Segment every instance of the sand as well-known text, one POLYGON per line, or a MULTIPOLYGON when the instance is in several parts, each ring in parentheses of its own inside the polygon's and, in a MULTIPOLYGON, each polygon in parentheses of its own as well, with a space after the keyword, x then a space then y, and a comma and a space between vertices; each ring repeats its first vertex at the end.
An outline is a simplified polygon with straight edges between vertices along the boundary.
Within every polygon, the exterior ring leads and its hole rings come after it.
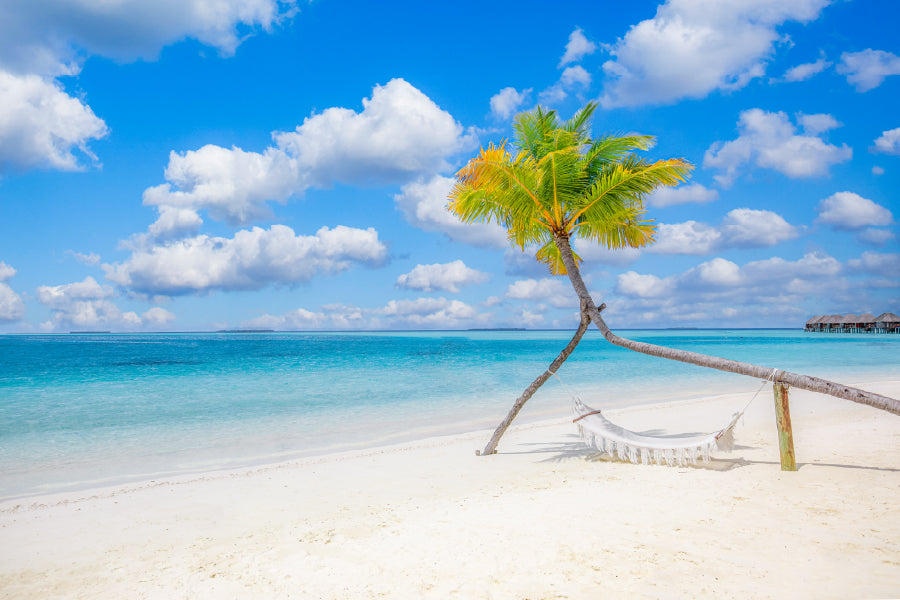
MULTIPOLYGON (((780 471, 771 391, 756 399, 736 431, 736 450, 698 467, 640 466, 600 459, 583 445, 566 419, 511 428, 495 456, 475 457, 490 435, 485 431, 237 471, 20 500, 0 505, 0 598, 442 598, 544 599, 571 598, 900 598, 900 416, 844 401, 792 389, 791 404, 799 471, 780 471)), ((744 394, 608 412, 609 418, 636 430, 665 429, 672 433, 716 430, 750 397, 744 394)), ((900 382, 868 382, 860 387, 900 398, 900 382)))

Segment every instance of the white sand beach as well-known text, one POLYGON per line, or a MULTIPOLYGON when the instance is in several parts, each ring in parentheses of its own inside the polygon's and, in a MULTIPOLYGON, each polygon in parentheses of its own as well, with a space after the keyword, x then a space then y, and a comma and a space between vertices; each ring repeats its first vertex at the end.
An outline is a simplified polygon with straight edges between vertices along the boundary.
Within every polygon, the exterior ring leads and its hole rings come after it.
MULTIPOLYGON (((0 504, 0 598, 469 598, 518 599, 597 598, 900 598, 900 416, 821 395, 790 391, 798 472, 780 471, 771 390, 756 399, 736 430, 736 451, 695 467, 639 466, 596 458, 577 438, 572 423, 564 419, 512 428, 494 457, 475 457, 491 433, 486 431, 237 471, 20 500, 0 504)), ((665 429, 671 433, 716 430, 750 398, 746 395, 705 398, 669 405, 641 406, 607 413, 616 422, 636 430, 665 429)), ((900 398, 900 382, 861 382, 859 387, 900 398)))

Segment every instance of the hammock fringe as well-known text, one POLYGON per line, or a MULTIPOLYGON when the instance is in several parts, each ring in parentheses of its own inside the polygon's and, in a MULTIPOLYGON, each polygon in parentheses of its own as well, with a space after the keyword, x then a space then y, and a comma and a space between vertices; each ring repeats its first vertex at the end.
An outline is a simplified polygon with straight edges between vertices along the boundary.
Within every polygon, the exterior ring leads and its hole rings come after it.
POLYGON ((718 432, 698 436, 660 437, 642 435, 624 429, 607 420, 600 411, 595 411, 576 398, 574 404, 574 412, 579 433, 584 441, 599 452, 622 461, 647 465, 652 464, 674 466, 696 465, 697 461, 709 462, 714 451, 731 452, 734 447, 734 428, 742 413, 735 413, 727 426, 718 432))

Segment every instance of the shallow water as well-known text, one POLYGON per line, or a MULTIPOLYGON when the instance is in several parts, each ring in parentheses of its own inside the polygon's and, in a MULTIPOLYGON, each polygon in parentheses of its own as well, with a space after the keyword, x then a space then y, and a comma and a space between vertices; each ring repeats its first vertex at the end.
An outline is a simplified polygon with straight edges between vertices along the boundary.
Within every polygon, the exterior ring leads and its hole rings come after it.
MULTIPOLYGON (((186 334, 0 335, 0 499, 260 463, 495 426, 521 391, 549 365, 573 334, 561 331, 450 332, 186 334)), ((758 389, 757 380, 637 354, 608 344, 595 332, 589 332, 559 374, 564 384, 552 379, 529 403, 520 418, 527 421, 568 412, 570 391, 596 406, 607 408, 758 389)), ((811 334, 793 330, 637 330, 623 332, 627 337, 850 383, 874 379, 900 379, 900 335, 811 334)))

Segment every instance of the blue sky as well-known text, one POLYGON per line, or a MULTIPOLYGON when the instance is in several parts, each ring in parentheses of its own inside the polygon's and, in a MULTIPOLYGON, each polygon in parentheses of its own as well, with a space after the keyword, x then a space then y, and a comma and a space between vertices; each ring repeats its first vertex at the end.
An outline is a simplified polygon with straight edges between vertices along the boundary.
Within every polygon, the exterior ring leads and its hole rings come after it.
POLYGON ((539 103, 567 117, 589 100, 599 101, 593 133, 639 133, 657 136, 648 159, 683 157, 696 166, 690 182, 647 198, 649 215, 659 225, 656 245, 615 252, 581 244, 585 277, 613 327, 793 327, 818 314, 900 311, 900 249, 898 239, 900 172, 900 48, 896 36, 900 5, 892 0, 781 0, 632 2, 456 3, 239 0, 175 2, 31 0, 0 5, 0 332, 211 330, 226 328, 301 329, 446 329, 484 327, 569 328, 577 323, 577 302, 566 278, 551 277, 529 254, 510 248, 496 226, 460 224, 443 209, 452 176, 482 145, 511 137, 512 116, 539 103))

